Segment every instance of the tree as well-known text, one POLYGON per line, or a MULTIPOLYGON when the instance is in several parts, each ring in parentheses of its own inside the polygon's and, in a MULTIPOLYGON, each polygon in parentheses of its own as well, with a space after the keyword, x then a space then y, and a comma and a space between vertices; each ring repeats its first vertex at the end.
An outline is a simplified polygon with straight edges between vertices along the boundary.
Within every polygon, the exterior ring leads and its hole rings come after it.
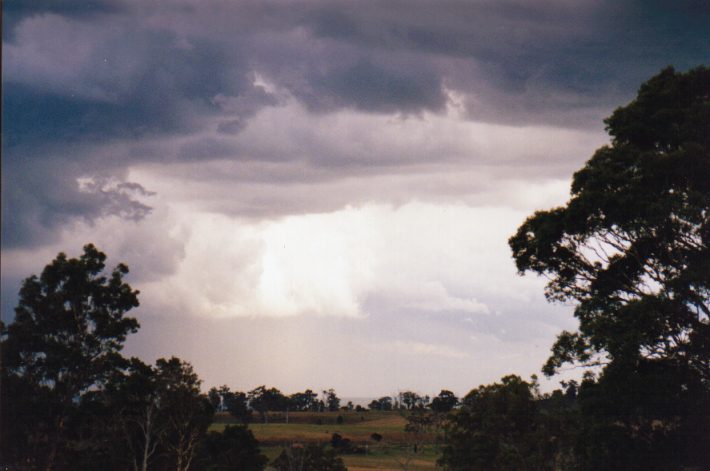
POLYGON ((199 456, 197 460, 200 464, 200 468, 209 471, 227 471, 231 470, 258 471, 263 470, 269 459, 260 453, 258 443, 251 431, 244 426, 232 426, 228 425, 221 433, 213 431, 208 433, 199 444, 199 456))
POLYGON ((67 447, 68 428, 71 424, 82 396, 92 389, 100 389, 114 372, 125 363, 120 351, 127 335, 138 330, 138 323, 134 318, 123 316, 127 311, 138 306, 138 292, 122 280, 129 270, 121 263, 108 275, 104 274, 106 255, 90 244, 84 247, 84 253, 78 258, 69 259, 62 252, 44 269, 39 277, 33 275, 22 282, 14 322, 2 330, 2 379, 4 396, 20 397, 28 406, 29 415, 23 422, 8 423, 4 420, 18 420, 16 416, 3 414, 3 450, 15 449, 6 453, 12 457, 20 439, 16 436, 9 439, 7 431, 12 430, 11 435, 23 434, 22 446, 33 453, 31 460, 48 470, 56 468, 60 460, 59 452, 67 447))
POLYGON ((392 402, 392 397, 385 396, 378 399, 374 400, 368 405, 369 409, 374 410, 390 411, 393 407, 392 402))
POLYGON ((250 421, 251 413, 248 408, 248 400, 247 395, 243 392, 235 392, 229 391, 225 396, 224 404, 227 411, 234 417, 243 423, 247 423, 250 421))
POLYGON ((222 405, 223 399, 223 393, 224 389, 229 390, 228 386, 224 385, 219 388, 213 387, 208 391, 208 398, 210 402, 215 410, 220 412, 224 410, 222 405))
POLYGON ((249 407, 258 412, 260 415, 264 423, 268 422, 268 411, 285 411, 287 408, 290 400, 277 389, 272 387, 268 389, 263 385, 248 392, 249 407))
POLYGON ((710 69, 702 67, 680 75, 669 67, 642 86, 635 102, 616 110, 605 122, 613 144, 602 147, 573 178, 570 201, 565 207, 534 213, 509 241, 519 273, 530 271, 550 277, 545 294, 552 300, 577 301, 575 315, 580 321, 579 333, 562 333, 546 369, 550 373, 567 361, 579 361, 587 365, 602 355, 609 359, 632 358, 668 359, 692 369, 708 380, 710 375, 707 359, 710 354, 710 253, 708 246, 710 235, 710 131, 710 69))
POLYGON ((440 413, 447 413, 451 411, 458 403, 458 399, 454 393, 448 390, 441 390, 438 396, 434 397, 430 405, 433 412, 440 413))
POLYGON ((415 392, 409 391, 399 392, 400 403, 404 405, 408 411, 417 406, 422 404, 422 397, 415 392))
POLYGON ((300 411, 315 411, 317 408, 317 400, 318 394, 309 389, 305 391, 300 393, 295 393, 289 396, 289 402, 293 410, 300 411))
POLYGON ((109 411, 102 426, 104 435, 112 434, 115 438, 111 446, 114 462, 124 463, 124 469, 130 467, 135 470, 159 469, 188 470, 195 458, 198 446, 213 418, 214 409, 209 398, 199 392, 200 381, 189 364, 173 356, 169 359, 158 359, 154 368, 133 357, 127 370, 114 375, 100 399, 106 404, 109 411))
POLYGON ((166 424, 160 406, 158 379, 153 368, 134 358, 126 370, 117 372, 107 384, 104 398, 109 412, 103 426, 104 432, 117 438, 111 447, 115 460, 129 465, 136 471, 146 471, 153 463, 157 454, 161 451, 161 441, 165 432, 166 424))
POLYGON ((544 439, 545 434, 540 428, 540 422, 535 393, 536 389, 535 384, 524 381, 519 376, 506 376, 498 383, 477 388, 468 393, 463 400, 461 409, 453 415, 446 431, 446 441, 439 463, 448 469, 459 470, 539 470, 552 469, 550 463, 554 452, 546 447, 550 440, 544 439))
POLYGON ((340 400, 337 396, 333 388, 322 391, 325 405, 329 411, 333 412, 339 410, 340 406, 340 400))
POLYGON ((248 398, 246 394, 242 392, 233 392, 226 384, 218 388, 214 387, 209 390, 208 395, 210 402, 215 410, 224 411, 228 411, 231 415, 239 420, 243 423, 248 423, 250 418, 250 412, 248 406, 248 398))
POLYGON ((578 391, 583 412, 585 401, 592 401, 607 414, 594 423, 588 422, 597 450, 580 456, 610 457, 607 462, 584 465, 591 469, 611 469, 620 435, 635 446, 624 446, 621 454, 650 457, 652 468, 642 468, 644 460, 629 458, 631 469, 680 469, 710 461, 696 444, 707 439, 710 396, 710 217, 710 68, 700 67, 681 74, 669 67, 641 86, 637 98, 604 121, 612 143, 599 149, 573 178, 570 201, 563 207, 538 212, 526 220, 509 242, 519 273, 530 271, 548 277, 546 296, 553 301, 574 301, 579 331, 561 333, 543 370, 550 376, 566 363, 604 366, 597 381, 587 380, 578 391), (664 468, 662 453, 672 441, 682 447, 674 453, 672 468, 664 468))
POLYGON ((208 398, 200 393, 201 382, 190 364, 175 357, 168 359, 158 359, 156 363, 155 372, 158 382, 158 389, 159 405, 165 421, 165 429, 161 442, 168 452, 170 463, 170 468, 179 471, 188 471, 195 457, 199 441, 203 437, 212 421, 214 411, 208 398))

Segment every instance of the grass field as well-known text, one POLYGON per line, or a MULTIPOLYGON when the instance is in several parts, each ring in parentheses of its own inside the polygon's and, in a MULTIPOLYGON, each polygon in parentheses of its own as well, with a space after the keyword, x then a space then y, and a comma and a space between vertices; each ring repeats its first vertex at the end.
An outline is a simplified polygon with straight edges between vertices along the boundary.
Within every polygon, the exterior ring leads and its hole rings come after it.
MULTIPOLYGON (((342 454, 342 458, 350 471, 379 469, 386 470, 403 470, 401 464, 409 459, 409 470, 434 470, 437 457, 434 446, 435 437, 433 433, 423 436, 415 455, 411 441, 411 437, 403 431, 407 420, 398 412, 369 411, 360 413, 356 412, 294 412, 289 414, 288 423, 284 414, 275 414, 269 417, 269 423, 251 423, 249 427, 259 442, 263 453, 271 460, 278 456, 283 448, 293 444, 316 443, 330 443, 333 434, 337 433, 351 441, 353 445, 367 450, 365 454, 342 454), (382 435, 382 439, 379 443, 371 439, 373 432, 382 435), (338 416, 342 416, 342 423, 338 423, 338 416)), ((211 426, 211 430, 221 430, 230 422, 226 416, 220 416, 217 421, 211 426)))

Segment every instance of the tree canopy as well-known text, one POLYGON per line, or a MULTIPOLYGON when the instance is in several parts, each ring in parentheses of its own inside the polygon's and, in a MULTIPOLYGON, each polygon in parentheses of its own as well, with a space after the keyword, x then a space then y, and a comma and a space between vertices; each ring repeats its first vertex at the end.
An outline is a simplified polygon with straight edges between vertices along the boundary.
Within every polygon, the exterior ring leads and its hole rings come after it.
POLYGON ((14 321, 2 331, 3 431, 5 454, 30 454, 36 463, 52 470, 60 458, 59 454, 68 438, 67 429, 77 411, 76 404, 88 391, 102 387, 117 369, 126 364, 120 352, 127 335, 138 330, 138 321, 123 314, 138 305, 138 292, 122 280, 129 270, 121 263, 108 275, 104 274, 106 256, 90 243, 79 258, 68 259, 62 252, 44 269, 39 277, 33 275, 23 281, 14 321), (17 402, 8 408, 7 397, 18 398, 17 402), (6 429, 14 422, 18 429, 6 429))
POLYGON ((686 469, 710 460, 700 443, 708 440, 710 412, 710 104, 710 68, 700 67, 681 74, 669 67, 642 85, 635 100, 615 111, 605 122, 612 142, 598 150, 573 177, 570 200, 565 206, 537 212, 525 221, 509 241, 519 273, 532 272, 548 277, 546 295, 552 301, 574 301, 578 332, 561 332, 543 371, 551 376, 565 364, 602 367, 580 384, 579 398, 583 421, 576 453, 580 469, 686 469))
POLYGON ((550 453, 539 438, 539 423, 534 384, 523 381, 520 377, 511 375, 502 378, 501 382, 479 387, 469 392, 462 401, 462 409, 452 416, 446 432, 447 443, 443 450, 439 463, 447 469, 458 470, 506 470, 549 469, 550 453))
POLYGON ((458 399, 454 393, 448 390, 441 390, 438 396, 434 397, 431 402, 430 406, 433 411, 439 413, 446 413, 451 411, 458 403, 458 399))
POLYGON ((523 224, 509 241, 519 272, 537 272, 550 278, 545 292, 551 300, 577 301, 575 315, 580 321, 579 332, 561 334, 545 371, 550 375, 564 363, 578 361, 584 364, 615 359, 662 358, 691 368, 708 381, 710 377, 707 359, 710 355, 710 253, 708 244, 710 237, 710 69, 700 67, 684 74, 668 68, 642 85, 636 99, 626 106, 618 108, 605 122, 612 144, 600 148, 573 178, 570 200, 566 206, 536 213, 523 224))

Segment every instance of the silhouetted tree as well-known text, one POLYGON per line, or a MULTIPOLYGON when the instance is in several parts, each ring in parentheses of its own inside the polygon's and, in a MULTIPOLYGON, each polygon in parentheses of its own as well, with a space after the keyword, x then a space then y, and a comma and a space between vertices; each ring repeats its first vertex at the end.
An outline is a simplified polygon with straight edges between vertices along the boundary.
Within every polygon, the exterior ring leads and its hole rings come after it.
POLYGON ((233 470, 256 471, 263 470, 269 459, 261 453, 257 441, 250 430, 244 426, 226 426, 222 433, 214 431, 210 432, 200 441, 197 461, 199 468, 208 471, 229 471, 233 470))
POLYGON ((117 372, 107 384, 104 400, 107 405, 109 412, 103 425, 104 433, 112 435, 111 453, 115 461, 126 464, 136 471, 146 471, 152 466, 157 456, 164 451, 160 446, 167 426, 160 402, 160 389, 157 376, 153 368, 136 359, 132 359, 130 365, 125 371, 117 372))
POLYGON ((248 403, 251 408, 259 413, 264 423, 268 422, 268 411, 286 411, 290 400, 277 389, 272 387, 268 389, 263 385, 256 388, 248 393, 248 403))
POLYGON ((385 396, 378 399, 371 401, 369 405, 368 404, 369 409, 374 410, 378 410, 387 411, 392 410, 393 407, 392 398, 387 396, 385 396))
POLYGON ((323 391, 323 400, 327 408, 327 410, 332 412, 339 410, 340 406, 340 400, 337 396, 333 388, 323 391))
POLYGON ((406 409, 410 410, 415 407, 421 404, 422 400, 421 396, 415 392, 409 391, 399 392, 400 404, 403 404, 406 409))
POLYGON ((700 67, 681 74, 669 67, 641 86, 636 100, 618 109, 605 121, 612 143, 599 149, 573 179, 570 200, 565 207, 534 213, 509 241, 519 272, 533 271, 550 279, 545 293, 550 300, 575 302, 579 331, 561 333, 543 370, 551 376, 565 363, 605 366, 597 381, 590 378, 581 385, 579 398, 585 422, 585 440, 578 448, 581 469, 680 469, 710 462, 708 448, 697 444, 708 443, 710 391, 710 217, 710 69, 700 67))
POLYGON ((554 450, 547 448, 548 438, 542 429, 535 397, 535 385, 524 381, 519 376, 506 376, 498 383, 477 388, 468 393, 463 400, 461 409, 453 415, 446 431, 446 440, 439 463, 448 469, 459 470, 503 470, 508 471, 533 469, 538 470, 552 469, 554 450))
POLYGON ((224 385, 219 388, 213 387, 208 391, 208 397, 215 411, 221 411, 223 410, 222 406, 223 398, 222 390, 226 389, 229 390, 228 386, 224 385))
POLYGON ((225 396, 225 408, 232 416, 243 423, 249 423, 251 416, 248 406, 248 396, 243 392, 235 392, 229 391, 225 396))
POLYGON ((3 461, 10 463, 18 458, 51 471, 62 464, 62 451, 71 448, 69 427, 76 426, 80 418, 77 413, 82 396, 94 389, 100 389, 111 375, 125 363, 120 351, 127 334, 137 331, 138 321, 123 314, 138 305, 138 293, 122 280, 129 270, 121 263, 108 275, 104 274, 106 256, 90 243, 79 258, 68 259, 62 252, 44 269, 39 277, 33 275, 22 282, 14 322, 2 330, 2 394, 4 402, 10 397, 18 401, 10 407, 5 402, 2 417, 3 461))
POLYGON ((292 394, 289 398, 289 402, 292 409, 298 411, 313 411, 317 410, 317 400, 318 394, 309 389, 305 390, 307 391, 292 394))
POLYGON ((205 433, 213 418, 214 411, 208 398, 200 393, 200 380, 190 364, 172 356, 170 359, 160 359, 156 361, 155 373, 158 379, 159 401, 159 406, 165 421, 165 430, 161 441, 167 451, 171 468, 180 471, 188 471, 195 456, 198 443, 205 433))
POLYGON ((451 411, 458 403, 458 399, 454 393, 448 390, 441 390, 438 396, 434 397, 430 405, 432 411, 439 413, 447 413, 451 411))

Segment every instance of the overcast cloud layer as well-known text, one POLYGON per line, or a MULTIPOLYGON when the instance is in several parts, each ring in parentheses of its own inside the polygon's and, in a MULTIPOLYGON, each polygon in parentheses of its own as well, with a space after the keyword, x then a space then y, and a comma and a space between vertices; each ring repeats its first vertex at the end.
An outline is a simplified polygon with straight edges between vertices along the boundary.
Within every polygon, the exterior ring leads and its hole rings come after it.
POLYGON ((61 250, 76 256, 85 242, 95 242, 114 262, 125 261, 131 268, 130 282, 141 290, 141 306, 135 313, 144 328, 129 341, 128 352, 148 360, 174 354, 192 362, 208 386, 225 383, 244 390, 267 382, 290 392, 308 387, 334 387, 344 395, 376 395, 411 387, 430 394, 447 387, 460 393, 511 372, 527 375, 538 371, 558 331, 574 327, 570 306, 550 306, 543 301, 541 280, 517 277, 505 241, 529 213, 565 202, 570 176, 606 140, 601 119, 632 98, 639 85, 667 64, 683 70, 710 61, 710 9, 704 1, 617 1, 571 0, 321 2, 161 0, 49 1, 3 1, 2 218, 2 318, 11 319, 20 279, 37 272, 61 250))

